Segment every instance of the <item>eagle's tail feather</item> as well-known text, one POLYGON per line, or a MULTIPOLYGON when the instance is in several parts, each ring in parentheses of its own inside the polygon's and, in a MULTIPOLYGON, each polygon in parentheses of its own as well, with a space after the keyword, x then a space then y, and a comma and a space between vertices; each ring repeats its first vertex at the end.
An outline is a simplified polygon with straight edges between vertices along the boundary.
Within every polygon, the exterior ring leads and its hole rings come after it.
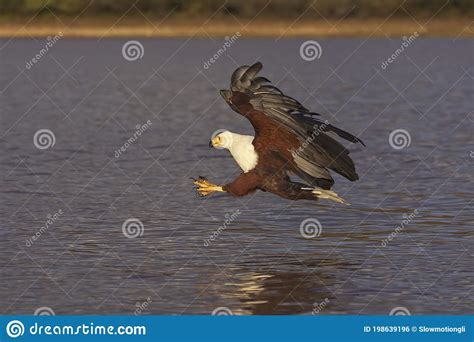
POLYGON ((339 196, 338 195, 338 194, 333 191, 329 190, 325 190, 320 188, 302 188, 302 190, 310 190, 314 196, 315 195, 318 198, 331 200, 340 203, 347 205, 350 205, 350 203, 344 199, 339 196))

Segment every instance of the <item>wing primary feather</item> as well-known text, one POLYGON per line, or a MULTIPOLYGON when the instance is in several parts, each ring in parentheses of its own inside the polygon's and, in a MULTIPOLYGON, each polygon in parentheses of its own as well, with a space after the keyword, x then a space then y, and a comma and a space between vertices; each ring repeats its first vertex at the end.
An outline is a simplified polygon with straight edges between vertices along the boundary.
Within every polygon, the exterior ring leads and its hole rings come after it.
POLYGON ((262 63, 257 62, 251 65, 244 65, 236 69, 231 77, 231 90, 227 92, 232 95, 224 96, 232 108, 249 119, 256 130, 256 136, 264 132, 268 127, 275 127, 260 119, 262 115, 248 115, 249 111, 247 104, 251 104, 253 111, 257 111, 267 116, 269 120, 276 122, 293 135, 302 146, 306 142, 305 149, 292 158, 294 167, 288 172, 293 172, 311 183, 315 182, 321 187, 328 189, 335 183, 328 170, 334 171, 353 181, 359 179, 353 161, 349 156, 349 151, 341 144, 337 138, 341 138, 354 143, 360 143, 365 146, 361 139, 349 133, 318 118, 320 114, 310 111, 297 100, 284 94, 279 88, 273 85, 269 79, 257 75, 263 68, 262 63))
POLYGON ((244 74, 241 76, 241 80, 244 82, 245 82, 254 78, 262 68, 263 67, 262 63, 258 62, 256 62, 246 70, 244 74))

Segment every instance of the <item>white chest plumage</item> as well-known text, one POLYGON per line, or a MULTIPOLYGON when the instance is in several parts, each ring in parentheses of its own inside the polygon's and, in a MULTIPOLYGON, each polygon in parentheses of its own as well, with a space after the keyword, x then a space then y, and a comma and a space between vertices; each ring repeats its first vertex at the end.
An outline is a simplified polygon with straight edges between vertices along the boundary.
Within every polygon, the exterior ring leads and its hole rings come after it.
POLYGON ((252 143, 254 137, 253 136, 233 134, 233 139, 231 147, 228 149, 236 162, 245 173, 253 169, 257 165, 258 161, 258 156, 256 152, 252 143))

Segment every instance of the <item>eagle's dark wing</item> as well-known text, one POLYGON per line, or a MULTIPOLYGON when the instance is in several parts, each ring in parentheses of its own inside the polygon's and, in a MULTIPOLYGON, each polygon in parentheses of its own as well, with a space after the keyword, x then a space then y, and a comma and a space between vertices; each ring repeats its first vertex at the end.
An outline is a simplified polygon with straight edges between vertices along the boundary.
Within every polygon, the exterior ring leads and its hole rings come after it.
POLYGON ((261 115, 249 115, 249 112, 260 114, 283 127, 297 138, 300 144, 306 148, 291 151, 294 162, 297 166, 296 174, 310 183, 324 184, 324 188, 328 188, 334 183, 327 169, 331 169, 352 181, 358 179, 353 162, 349 155, 349 151, 334 138, 339 137, 354 143, 363 143, 360 139, 318 118, 318 114, 311 112, 296 100, 284 94, 266 78, 256 76, 262 68, 262 64, 258 62, 250 66, 242 66, 235 70, 231 78, 231 90, 221 91, 222 95, 233 109, 249 119, 258 134, 269 121, 261 119, 261 115), (327 180, 324 183, 318 180, 327 180))

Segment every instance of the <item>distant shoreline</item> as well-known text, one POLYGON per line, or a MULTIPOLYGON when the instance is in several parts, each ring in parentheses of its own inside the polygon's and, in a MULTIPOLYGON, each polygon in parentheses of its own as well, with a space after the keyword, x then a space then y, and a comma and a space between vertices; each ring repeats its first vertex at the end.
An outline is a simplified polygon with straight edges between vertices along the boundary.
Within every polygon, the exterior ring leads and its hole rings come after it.
POLYGON ((474 23, 469 17, 452 17, 436 18, 425 23, 425 20, 416 20, 409 18, 392 18, 386 21, 382 18, 335 20, 331 21, 303 19, 297 22, 281 19, 274 21, 266 19, 238 23, 233 20, 225 21, 221 19, 212 20, 204 24, 196 19, 165 20, 161 23, 157 20, 150 21, 134 18, 124 18, 120 21, 116 18, 81 18, 75 21, 71 18, 51 18, 35 19, 31 21, 20 19, 0 18, 0 38, 24 37, 47 37, 56 35, 61 31, 65 37, 103 38, 108 37, 198 37, 209 38, 231 36, 238 32, 244 37, 270 37, 275 38, 308 37, 403 37, 417 32, 420 36, 435 37, 474 37, 474 23))

